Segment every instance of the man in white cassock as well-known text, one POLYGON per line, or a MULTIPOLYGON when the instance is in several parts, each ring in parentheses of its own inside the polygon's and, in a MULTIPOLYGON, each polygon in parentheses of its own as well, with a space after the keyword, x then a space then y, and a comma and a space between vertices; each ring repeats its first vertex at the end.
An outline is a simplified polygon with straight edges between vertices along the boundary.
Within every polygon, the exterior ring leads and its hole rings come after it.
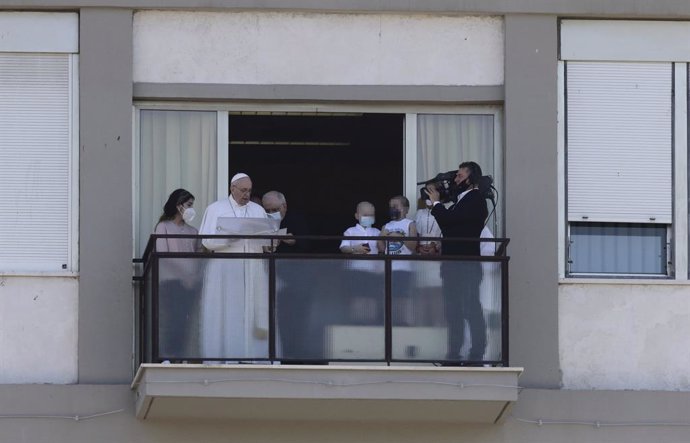
MULTIPOLYGON (((217 358, 227 358, 235 360, 268 357, 268 275, 266 263, 257 256, 257 259, 213 258, 208 262, 204 279, 201 319, 201 348, 202 356, 210 360, 217 358)), ((252 182, 248 174, 238 173, 231 180, 229 196, 209 205, 205 212, 199 232, 200 235, 223 235, 236 234, 223 230, 220 218, 268 218, 262 206, 250 201, 252 182)), ((245 253, 261 253, 266 241, 262 240, 228 239, 207 239, 202 240, 203 245, 209 250, 216 252, 245 253)))

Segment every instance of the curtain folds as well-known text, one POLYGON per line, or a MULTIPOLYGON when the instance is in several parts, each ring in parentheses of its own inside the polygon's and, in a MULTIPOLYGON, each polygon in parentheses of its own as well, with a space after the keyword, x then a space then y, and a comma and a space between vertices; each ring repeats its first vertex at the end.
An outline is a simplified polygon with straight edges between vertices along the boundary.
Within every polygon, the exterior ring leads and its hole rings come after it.
POLYGON ((191 224, 198 228, 205 208, 216 199, 217 171, 217 127, 216 112, 182 111, 140 110, 140 138, 138 190, 138 224, 135 235, 137 255, 141 255, 162 211, 169 194, 177 188, 185 188, 195 196, 194 206, 198 215, 191 224))
POLYGON ((418 119, 418 140, 417 181, 425 180, 434 176, 438 173, 456 169, 459 163, 466 161, 475 161, 481 166, 484 173, 494 175, 494 115, 443 115, 419 114, 418 119))

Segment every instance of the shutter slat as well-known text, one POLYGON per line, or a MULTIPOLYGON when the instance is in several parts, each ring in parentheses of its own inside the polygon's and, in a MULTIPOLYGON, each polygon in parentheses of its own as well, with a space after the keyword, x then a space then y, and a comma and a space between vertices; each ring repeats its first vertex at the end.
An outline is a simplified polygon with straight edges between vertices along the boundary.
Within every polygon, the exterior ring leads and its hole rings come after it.
POLYGON ((69 54, 0 54, 0 191, 7 208, 0 220, 0 268, 6 271, 54 271, 63 269, 63 264, 69 263, 70 252, 70 198, 71 192, 70 167, 72 114, 70 96, 70 71, 69 54))
POLYGON ((671 63, 567 62, 567 159, 568 221, 639 222, 672 223, 672 67, 671 63))

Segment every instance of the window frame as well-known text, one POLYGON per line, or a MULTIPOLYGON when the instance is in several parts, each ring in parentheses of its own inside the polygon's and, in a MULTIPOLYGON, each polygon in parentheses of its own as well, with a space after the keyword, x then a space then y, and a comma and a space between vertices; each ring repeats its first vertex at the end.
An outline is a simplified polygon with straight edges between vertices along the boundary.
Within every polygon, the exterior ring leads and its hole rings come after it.
MULTIPOLYGON (((665 236, 666 252, 665 260, 666 274, 640 273, 625 273, 589 272, 572 272, 571 267, 572 250, 571 241, 572 237, 571 232, 573 224, 578 225, 589 224, 586 222, 574 222, 567 222, 567 238, 568 244, 566 248, 567 274, 569 278, 627 278, 652 279, 668 279, 672 264, 671 260, 672 256, 672 226, 667 224, 656 224, 656 226, 665 228, 665 236)), ((636 224, 638 223, 600 222, 596 222, 592 224, 636 224)))
POLYGON ((687 62, 672 62, 673 82, 672 111, 672 159, 671 172, 673 176, 672 183, 672 225, 667 225, 667 274, 658 276, 633 274, 583 273, 571 274, 568 268, 570 230, 570 223, 567 218, 567 155, 566 148, 567 118, 566 105, 565 72, 566 60, 559 60, 557 72, 557 135, 558 189, 559 200, 558 207, 558 269, 559 279, 571 280, 579 278, 638 279, 649 279, 688 280, 688 250, 690 246, 688 242, 688 157, 687 153, 688 143, 688 84, 690 77, 687 62))
POLYGON ((78 12, 56 11, 1 11, 0 20, 4 33, 3 37, 0 41, 0 52, 13 54, 56 55, 67 55, 69 71, 68 89, 69 122, 67 126, 68 134, 67 151, 67 213, 66 217, 67 229, 66 263, 64 268, 60 270, 22 269, 0 269, 0 276, 55 277, 75 277, 79 275, 79 176, 80 172, 79 137, 79 16, 78 12))
MULTIPOLYGON (((69 107, 69 117, 70 121, 68 125, 69 136, 67 160, 67 172, 68 176, 67 185, 67 202, 68 206, 66 221, 68 225, 67 234, 66 269, 59 270, 0 269, 0 275, 6 276, 55 277, 75 277, 79 275, 79 178, 80 170, 79 135, 79 53, 73 53, 67 54, 69 69, 69 89, 68 93, 69 107)), ((46 52, 50 54, 56 53, 46 52)))
MULTIPOLYGON (((135 101, 132 108, 133 128, 133 140, 132 159, 133 163, 132 192, 133 211, 132 224, 133 233, 132 246, 133 256, 136 257, 138 233, 139 214, 136 210, 139 206, 138 190, 140 169, 139 161, 140 149, 140 110, 215 111, 217 115, 217 197, 227 192, 227 184, 229 180, 228 155, 229 131, 227 123, 229 112, 256 112, 261 113, 274 112, 297 113, 381 113, 400 114, 404 116, 403 153, 404 173, 402 187, 406 196, 416 201, 418 189, 417 182, 417 115, 422 114, 493 115, 494 119, 494 143, 495 185, 499 192, 496 213, 496 223, 493 230, 496 237, 505 232, 504 221, 504 199, 503 105, 434 105, 422 104, 416 105, 384 104, 310 103, 296 104, 275 102, 271 103, 229 102, 213 103, 185 102, 135 101)), ((457 167, 450 164, 449 169, 457 167)))

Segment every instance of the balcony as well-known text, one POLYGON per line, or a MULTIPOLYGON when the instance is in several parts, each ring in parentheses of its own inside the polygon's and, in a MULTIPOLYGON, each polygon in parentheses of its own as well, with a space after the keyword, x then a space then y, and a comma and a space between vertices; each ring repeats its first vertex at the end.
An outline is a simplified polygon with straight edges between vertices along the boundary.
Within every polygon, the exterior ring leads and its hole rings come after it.
MULTIPOLYGON (((157 239, 180 236, 152 236, 135 280, 137 284, 139 368, 132 386, 137 395, 137 415, 141 418, 203 418, 337 420, 445 421, 491 423, 498 421, 517 398, 519 369, 508 367, 508 260, 506 239, 484 240, 496 244, 494 256, 302 254, 272 253, 279 236, 213 236, 217 240, 261 243, 265 252, 195 253, 158 252, 157 239), (464 281, 479 281, 479 305, 466 302, 464 281), (454 291, 443 290, 452 280, 454 291)), ((337 243, 340 237, 298 237, 297 241, 337 243)), ((461 239, 443 241, 480 241, 461 239)))

